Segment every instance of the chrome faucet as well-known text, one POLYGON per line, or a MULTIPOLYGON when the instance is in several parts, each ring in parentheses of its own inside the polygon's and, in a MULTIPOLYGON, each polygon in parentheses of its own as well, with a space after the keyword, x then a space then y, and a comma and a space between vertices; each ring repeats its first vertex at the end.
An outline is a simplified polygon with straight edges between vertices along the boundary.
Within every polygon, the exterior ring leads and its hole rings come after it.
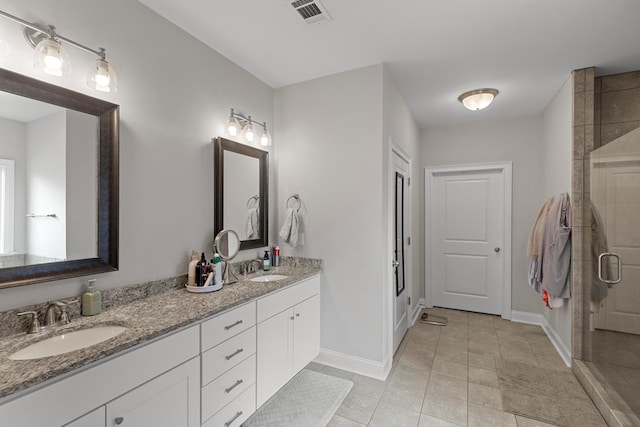
POLYGON ((250 260, 247 266, 247 274, 250 273, 256 272, 258 270, 253 267, 254 263, 258 263, 259 266, 261 266, 263 262, 263 260, 259 258, 254 259, 250 260))
POLYGON ((32 315, 31 321, 26 334, 31 334, 43 332, 52 329, 56 327, 65 325, 70 323, 70 319, 68 313, 68 304, 75 301, 66 302, 56 301, 51 301, 47 307, 44 317, 44 325, 40 325, 37 311, 29 311, 17 313, 18 316, 27 315, 32 315), (60 313, 58 317, 55 316, 56 308, 59 308, 60 313))

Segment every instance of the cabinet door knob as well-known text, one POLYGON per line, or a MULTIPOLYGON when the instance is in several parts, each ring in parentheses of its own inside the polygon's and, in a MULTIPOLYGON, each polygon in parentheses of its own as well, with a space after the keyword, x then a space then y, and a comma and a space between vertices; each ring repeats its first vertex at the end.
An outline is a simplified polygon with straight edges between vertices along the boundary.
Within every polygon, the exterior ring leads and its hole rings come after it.
POLYGON ((119 425, 123 423, 124 419, 123 417, 116 417, 115 420, 114 419, 116 425, 119 425))
POLYGON ((300 317, 300 313, 296 313, 295 317, 296 315, 296 317, 300 317))

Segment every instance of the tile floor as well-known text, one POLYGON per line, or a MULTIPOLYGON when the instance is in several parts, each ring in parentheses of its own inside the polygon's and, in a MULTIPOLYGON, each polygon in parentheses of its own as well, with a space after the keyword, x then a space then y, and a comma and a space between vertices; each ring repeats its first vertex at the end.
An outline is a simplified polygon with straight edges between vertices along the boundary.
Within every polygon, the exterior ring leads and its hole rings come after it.
POLYGON ((568 369, 540 327, 503 320, 496 316, 435 308, 428 311, 448 317, 450 323, 445 327, 417 323, 409 330, 394 357, 392 371, 385 382, 322 365, 312 363, 308 368, 352 380, 354 386, 331 421, 328 427, 416 427, 439 426, 499 427, 503 426, 524 427, 543 427, 552 425, 508 413, 503 411, 495 363, 500 358, 559 369, 568 369))

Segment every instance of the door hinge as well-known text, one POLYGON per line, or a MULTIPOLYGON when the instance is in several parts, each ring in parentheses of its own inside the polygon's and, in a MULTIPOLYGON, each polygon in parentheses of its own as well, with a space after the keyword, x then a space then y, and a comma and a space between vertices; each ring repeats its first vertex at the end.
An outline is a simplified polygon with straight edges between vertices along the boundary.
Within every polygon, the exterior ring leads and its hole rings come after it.
POLYGON ((409 307, 411 304, 411 297, 407 297, 409 307))
POLYGON ((407 185, 410 186, 411 184, 411 178, 409 177, 407 177, 407 185))
POLYGON ((409 237, 407 237, 407 245, 411 245, 411 238, 409 237))

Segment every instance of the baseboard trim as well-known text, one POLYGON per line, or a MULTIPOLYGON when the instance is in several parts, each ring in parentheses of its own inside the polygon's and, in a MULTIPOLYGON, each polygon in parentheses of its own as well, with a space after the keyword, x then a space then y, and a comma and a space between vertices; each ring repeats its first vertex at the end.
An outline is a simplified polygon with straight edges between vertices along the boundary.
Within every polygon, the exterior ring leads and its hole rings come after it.
POLYGON ((572 361, 571 354, 555 331, 550 325, 545 317, 541 314, 518 311, 512 311, 512 321, 523 323, 539 325, 541 326, 567 367, 572 367, 572 361))
POLYGON ((425 309, 425 303, 424 298, 421 298, 416 305, 411 315, 411 319, 410 326, 413 326, 417 320, 417 318, 421 312, 424 307, 425 309))
POLYGON ((384 381, 391 370, 392 362, 391 358, 382 363, 371 360, 326 349, 320 349, 319 355, 314 360, 314 362, 355 373, 361 375, 384 381))

